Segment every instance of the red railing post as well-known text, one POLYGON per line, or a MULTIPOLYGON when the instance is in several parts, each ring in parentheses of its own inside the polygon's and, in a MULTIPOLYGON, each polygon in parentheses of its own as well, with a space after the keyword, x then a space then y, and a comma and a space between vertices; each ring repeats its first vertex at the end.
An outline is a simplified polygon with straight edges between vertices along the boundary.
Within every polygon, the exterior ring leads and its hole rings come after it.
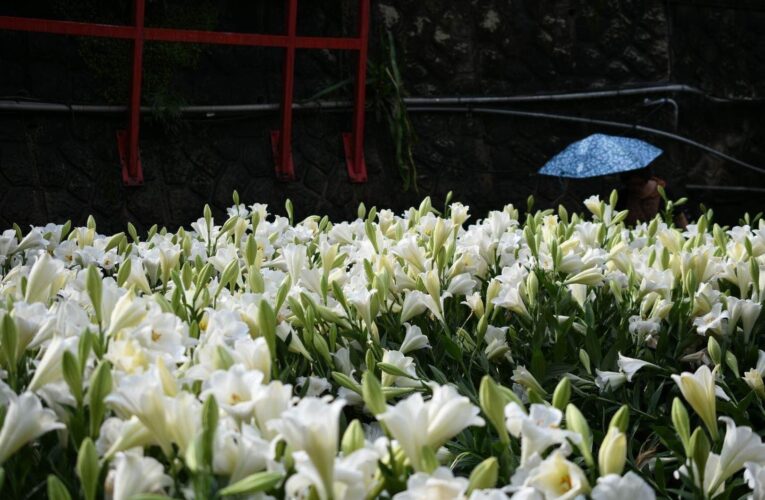
POLYGON ((281 104, 281 131, 272 131, 271 135, 272 145, 274 155, 276 175, 279 180, 286 181, 294 180, 295 176, 291 148, 292 126, 292 110, 294 87, 295 56, 297 41, 296 25, 297 19, 297 0, 286 0, 286 9, 285 14, 287 42, 285 49, 285 59, 283 69, 283 92, 281 104))
POLYGON ((118 145, 122 167, 123 181, 125 185, 134 186, 143 184, 143 175, 140 160, 139 137, 141 96, 142 67, 144 35, 145 0, 134 0, 134 27, 132 71, 128 125, 127 131, 118 131, 118 145))
POLYGON ((295 174, 291 149, 294 90, 295 53, 297 48, 359 51, 355 80, 353 126, 352 132, 343 134, 347 171, 352 182, 366 182, 367 176, 364 155, 365 91, 370 9, 370 0, 359 0, 358 36, 346 38, 306 36, 298 36, 296 32, 298 0, 286 0, 286 34, 280 35, 205 31, 150 27, 144 27, 145 0, 133 0, 135 22, 131 26, 0 16, 0 29, 131 40, 133 44, 133 52, 128 127, 116 133, 124 184, 131 186, 141 185, 144 181, 139 150, 142 66, 144 41, 199 43, 250 46, 280 47, 285 49, 285 60, 283 70, 283 94, 281 104, 281 129, 270 132, 276 173, 279 180, 294 180, 295 174))
POLYGON ((365 103, 368 38, 369 34, 369 26, 370 4, 369 0, 359 0, 358 29, 359 45, 355 84, 353 127, 352 133, 343 133, 343 142, 345 153, 347 170, 351 182, 360 183, 367 181, 367 174, 364 156, 365 103))

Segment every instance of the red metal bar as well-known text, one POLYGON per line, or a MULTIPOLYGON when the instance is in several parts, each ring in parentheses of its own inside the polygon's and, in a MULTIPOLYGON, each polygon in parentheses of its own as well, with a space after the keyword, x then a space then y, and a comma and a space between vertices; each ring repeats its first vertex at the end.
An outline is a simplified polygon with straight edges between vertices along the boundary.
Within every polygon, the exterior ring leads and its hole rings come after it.
POLYGON ((150 27, 145 29, 145 39, 153 41, 184 42, 229 45, 272 47, 281 47, 286 48, 293 44, 296 48, 305 49, 359 50, 360 46, 359 39, 353 38, 323 37, 295 36, 291 38, 287 35, 250 34, 243 33, 200 31, 150 27))
POLYGON ((284 86, 281 107, 281 130, 271 132, 272 145, 277 177, 282 180, 293 180, 295 176, 291 147, 295 57, 296 49, 316 49, 351 50, 359 52, 355 84, 353 127, 352 132, 343 134, 347 171, 352 182, 366 182, 367 176, 363 153, 365 114, 365 98, 367 51, 369 31, 370 0, 359 0, 358 38, 352 38, 296 36, 297 0, 286 0, 286 35, 253 34, 144 27, 145 0, 134 0, 134 26, 126 26, 54 20, 0 16, 0 29, 80 36, 90 36, 133 40, 133 59, 128 128, 117 133, 123 180, 127 185, 139 185, 143 183, 143 175, 140 160, 139 145, 140 112, 143 46, 145 40, 154 41, 200 43, 249 46, 280 47, 285 48, 285 61, 283 71, 284 86))
POLYGON ((124 184, 130 186, 138 186, 143 184, 143 173, 140 161, 139 140, 141 92, 142 69, 144 34, 145 0, 134 0, 134 32, 132 73, 130 95, 130 103, 127 133, 118 131, 118 142, 127 141, 127 148, 125 144, 121 145, 122 174, 124 184))
POLYGON ((295 178, 291 147, 292 127, 292 109, 294 86, 294 75, 296 40, 297 4, 297 0, 286 0, 285 18, 288 43, 285 49, 285 59, 283 69, 283 91, 281 107, 281 130, 277 133, 272 132, 272 145, 276 151, 275 160, 275 167, 277 178, 283 181, 291 181, 295 178))
POLYGON ((0 16, 0 29, 7 30, 48 33, 53 34, 130 39, 134 39, 134 27, 103 24, 97 24, 30 18, 25 18, 4 16, 0 16))
MULTIPOLYGON (((287 47, 290 42, 288 36, 282 35, 255 34, 226 32, 218 32, 150 27, 144 27, 144 40, 151 41, 177 42, 269 47, 287 47)), ((135 39, 135 27, 127 26, 41 19, 0 16, 0 29, 8 30, 78 36, 88 36, 123 39, 135 39)), ((360 50, 360 40, 355 38, 295 36, 295 48, 304 49, 360 50)))
POLYGON ((343 141, 346 158, 346 165, 349 177, 352 182, 358 183, 367 182, 367 172, 364 157, 365 102, 367 55, 369 28, 369 15, 370 5, 369 0, 359 0, 358 26, 360 47, 358 57, 355 87, 353 132, 343 134, 343 141))

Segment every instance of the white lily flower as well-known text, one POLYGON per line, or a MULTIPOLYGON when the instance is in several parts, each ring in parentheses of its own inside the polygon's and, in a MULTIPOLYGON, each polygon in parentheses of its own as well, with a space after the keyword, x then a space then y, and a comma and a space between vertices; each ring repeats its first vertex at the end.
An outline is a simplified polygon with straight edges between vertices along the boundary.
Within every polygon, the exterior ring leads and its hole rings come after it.
POLYGON ((626 376, 628 382, 632 382, 632 379, 637 371, 647 366, 658 368, 658 366, 652 363, 642 360, 634 358, 630 358, 618 353, 618 359, 617 363, 620 369, 626 376))
POLYGON ((412 325, 408 323, 405 323, 406 331, 405 337, 399 349, 399 351, 405 354, 417 350, 430 347, 429 341, 428 337, 422 334, 422 330, 416 325, 412 325))
POLYGON ((329 492, 333 491, 335 455, 337 455, 340 412, 345 404, 345 400, 336 400, 330 404, 325 399, 311 398, 303 398, 296 406, 289 409, 283 413, 280 419, 270 421, 269 427, 279 432, 293 449, 297 451, 304 451, 317 471, 321 481, 320 495, 328 496, 329 492))
POLYGON ((383 356, 382 362, 392 365, 401 370, 409 375, 409 377, 399 376, 383 372, 381 382, 384 387, 396 385, 402 387, 416 387, 421 386, 416 373, 414 359, 405 355, 401 351, 385 350, 383 356))
POLYGON ((115 335, 123 329, 137 326, 147 315, 147 308, 143 299, 136 296, 132 289, 119 298, 115 305, 110 318, 107 334, 111 336, 115 335))
POLYGON ((507 342, 506 334, 508 327, 499 328, 491 325, 488 325, 484 338, 487 345, 484 352, 486 353, 488 359, 494 361, 501 359, 511 350, 507 342))
POLYGON ((516 402, 511 402, 505 408, 506 427, 510 434, 517 438, 521 438, 521 466, 527 465, 535 455, 539 456, 552 445, 561 445, 570 440, 575 443, 580 442, 581 436, 575 432, 561 429, 560 425, 564 414, 556 408, 538 404, 532 404, 528 414, 516 402))
POLYGON ((622 476, 611 474, 598 478, 597 483, 591 494, 593 500, 619 500, 630 499, 653 500, 656 498, 655 492, 643 479, 634 472, 631 471, 622 476))
POLYGON ((480 409, 471 403, 467 397, 460 395, 454 387, 450 385, 439 386, 432 383, 430 386, 434 396, 427 402, 428 423, 427 440, 430 446, 437 449, 468 426, 481 426, 485 424, 483 418, 479 417, 480 409))
POLYGON ((700 335, 707 335, 707 333, 721 334, 725 332, 729 315, 729 311, 722 311, 722 304, 716 303, 712 308, 712 310, 703 316, 694 319, 693 325, 697 327, 697 333, 700 335))
POLYGON ((233 483, 255 473, 266 469, 269 457, 269 442, 262 438, 256 428, 246 424, 242 424, 241 431, 237 428, 236 423, 230 419, 226 419, 216 428, 213 456, 213 469, 216 474, 229 476, 229 482, 233 483))
POLYGON ((267 385, 260 385, 254 392, 253 399, 255 403, 254 414, 257 425, 263 435, 268 439, 272 439, 276 436, 278 431, 272 429, 270 422, 281 418, 281 416, 291 405, 292 386, 283 384, 282 382, 277 380, 267 385))
POLYGON ((695 373, 684 372, 680 375, 672 375, 672 379, 675 381, 684 397, 695 411, 702 419, 714 437, 717 437, 716 404, 716 387, 714 374, 706 365, 702 365, 695 373))
POLYGON ((407 489, 393 496, 394 500, 460 500, 464 498, 468 485, 468 481, 466 478, 456 477, 452 474, 451 470, 445 467, 439 467, 431 474, 427 474, 420 472, 416 473, 409 478, 407 482, 407 489))
POLYGON ((720 420, 726 424, 726 432, 718 463, 715 469, 711 484, 707 490, 709 494, 715 490, 734 474, 740 470, 749 462, 760 464, 765 464, 765 445, 760 437, 750 427, 744 426, 737 427, 732 419, 720 416, 720 420))
POLYGON ((44 253, 39 257, 31 268, 24 298, 27 303, 42 302, 47 302, 58 290, 64 283, 66 276, 64 269, 64 265, 61 261, 52 259, 49 254, 44 253))
POLYGON ((20 356, 29 345, 46 322, 50 320, 51 315, 46 307, 41 303, 28 304, 24 302, 17 302, 14 305, 11 315, 14 321, 17 333, 17 344, 16 357, 20 356))
POLYGON ((141 447, 150 445, 154 443, 151 432, 144 426, 136 416, 131 416, 129 420, 124 420, 114 417, 110 417, 104 421, 99 432, 99 436, 95 444, 98 453, 105 458, 109 459, 114 456, 117 452, 124 451, 137 447, 141 447))
POLYGON ((0 435, 0 466, 19 449, 29 442, 50 431, 65 428, 63 423, 58 422, 53 411, 42 407, 39 397, 30 392, 26 392, 9 402, 0 435))
POLYGON ((172 478, 165 474, 162 464, 152 457, 146 457, 133 453, 127 453, 119 452, 113 460, 114 468, 107 477, 105 489, 113 500, 127 500, 136 495, 143 493, 163 493, 165 489, 173 484, 172 478))
POLYGON ((747 484, 752 491, 751 495, 748 496, 749 500, 765 500, 765 467, 764 465, 752 462, 749 462, 745 464, 746 469, 744 473, 744 478, 747 482, 747 484))
POLYGON ((55 336, 44 350, 43 355, 36 367, 33 377, 28 386, 28 390, 35 391, 47 384, 53 382, 63 379, 63 369, 62 360, 65 352, 76 352, 79 339, 75 337, 64 338, 55 336))
POLYGON ((227 371, 221 370, 215 371, 204 384, 200 399, 204 400, 210 396, 214 396, 220 408, 236 419, 244 420, 252 416, 255 406, 254 394, 263 380, 263 374, 259 371, 249 371, 242 365, 237 364, 232 366, 227 371))
POLYGON ((408 293, 404 296, 404 300, 401 312, 401 323, 403 324, 412 318, 424 312, 427 308, 425 301, 426 294, 425 293, 415 290, 408 293))
POLYGON ((378 416, 378 420, 385 423, 390 432, 404 450, 416 470, 422 470, 421 456, 423 447, 428 446, 435 450, 469 426, 484 426, 484 420, 478 416, 480 409, 471 404, 468 398, 459 395, 453 387, 432 385, 433 397, 425 403, 420 393, 416 393, 394 406, 389 406, 386 412, 378 416))
POLYGON ((530 472, 524 486, 531 487, 542 493, 544 499, 573 499, 590 491, 590 487, 584 472, 575 464, 566 460, 560 451, 555 451, 530 472))
POLYGON ((533 375, 525 366, 519 366, 513 370, 513 375, 512 380, 524 387, 535 391, 544 397, 547 393, 542 387, 533 375))
POLYGON ((525 318, 530 318, 527 308, 521 296, 519 285, 502 285, 496 298, 491 301, 496 307, 505 308, 525 318))
MULTIPOLYGON (((703 475, 703 484, 700 483, 701 473, 700 475, 695 461, 690 461, 693 472, 693 480, 696 487, 702 491, 707 492, 707 496, 712 498, 722 493, 725 486, 721 484, 712 492, 712 481, 720 460, 720 455, 711 452, 708 456, 703 475)), ((683 465, 674 472, 674 476, 677 480, 682 476, 687 478, 691 478, 687 465, 683 465)))
POLYGON ((627 375, 621 372, 603 371, 596 369, 596 376, 595 383, 602 393, 604 390, 616 390, 624 384, 628 379, 627 375))

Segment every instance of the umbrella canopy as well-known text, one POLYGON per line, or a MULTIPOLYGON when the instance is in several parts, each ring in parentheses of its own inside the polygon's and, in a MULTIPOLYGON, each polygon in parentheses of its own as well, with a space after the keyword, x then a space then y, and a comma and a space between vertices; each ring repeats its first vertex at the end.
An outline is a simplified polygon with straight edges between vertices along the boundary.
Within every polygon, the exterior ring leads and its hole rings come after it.
POLYGON ((662 150, 638 139, 600 134, 594 134, 580 141, 571 144, 560 153, 551 159, 538 173, 545 175, 570 178, 586 178, 612 174, 639 169, 645 167, 661 154, 662 150))

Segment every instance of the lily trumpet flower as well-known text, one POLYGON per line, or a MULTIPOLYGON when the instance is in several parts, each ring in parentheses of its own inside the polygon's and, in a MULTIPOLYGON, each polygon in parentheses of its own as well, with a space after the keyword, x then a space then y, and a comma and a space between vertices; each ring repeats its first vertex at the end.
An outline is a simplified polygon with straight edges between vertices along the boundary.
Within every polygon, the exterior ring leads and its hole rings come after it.
POLYGON ((686 400, 701 418, 714 438, 716 438, 718 434, 716 415, 716 390, 715 375, 717 368, 713 372, 706 365, 702 365, 695 373, 684 372, 680 375, 672 375, 672 378, 678 386, 682 394, 686 400))
POLYGON ((0 466, 20 448, 29 442, 50 431, 65 428, 64 424, 58 421, 53 411, 43 407, 38 397, 27 391, 16 398, 8 406, 0 436, 0 466))

